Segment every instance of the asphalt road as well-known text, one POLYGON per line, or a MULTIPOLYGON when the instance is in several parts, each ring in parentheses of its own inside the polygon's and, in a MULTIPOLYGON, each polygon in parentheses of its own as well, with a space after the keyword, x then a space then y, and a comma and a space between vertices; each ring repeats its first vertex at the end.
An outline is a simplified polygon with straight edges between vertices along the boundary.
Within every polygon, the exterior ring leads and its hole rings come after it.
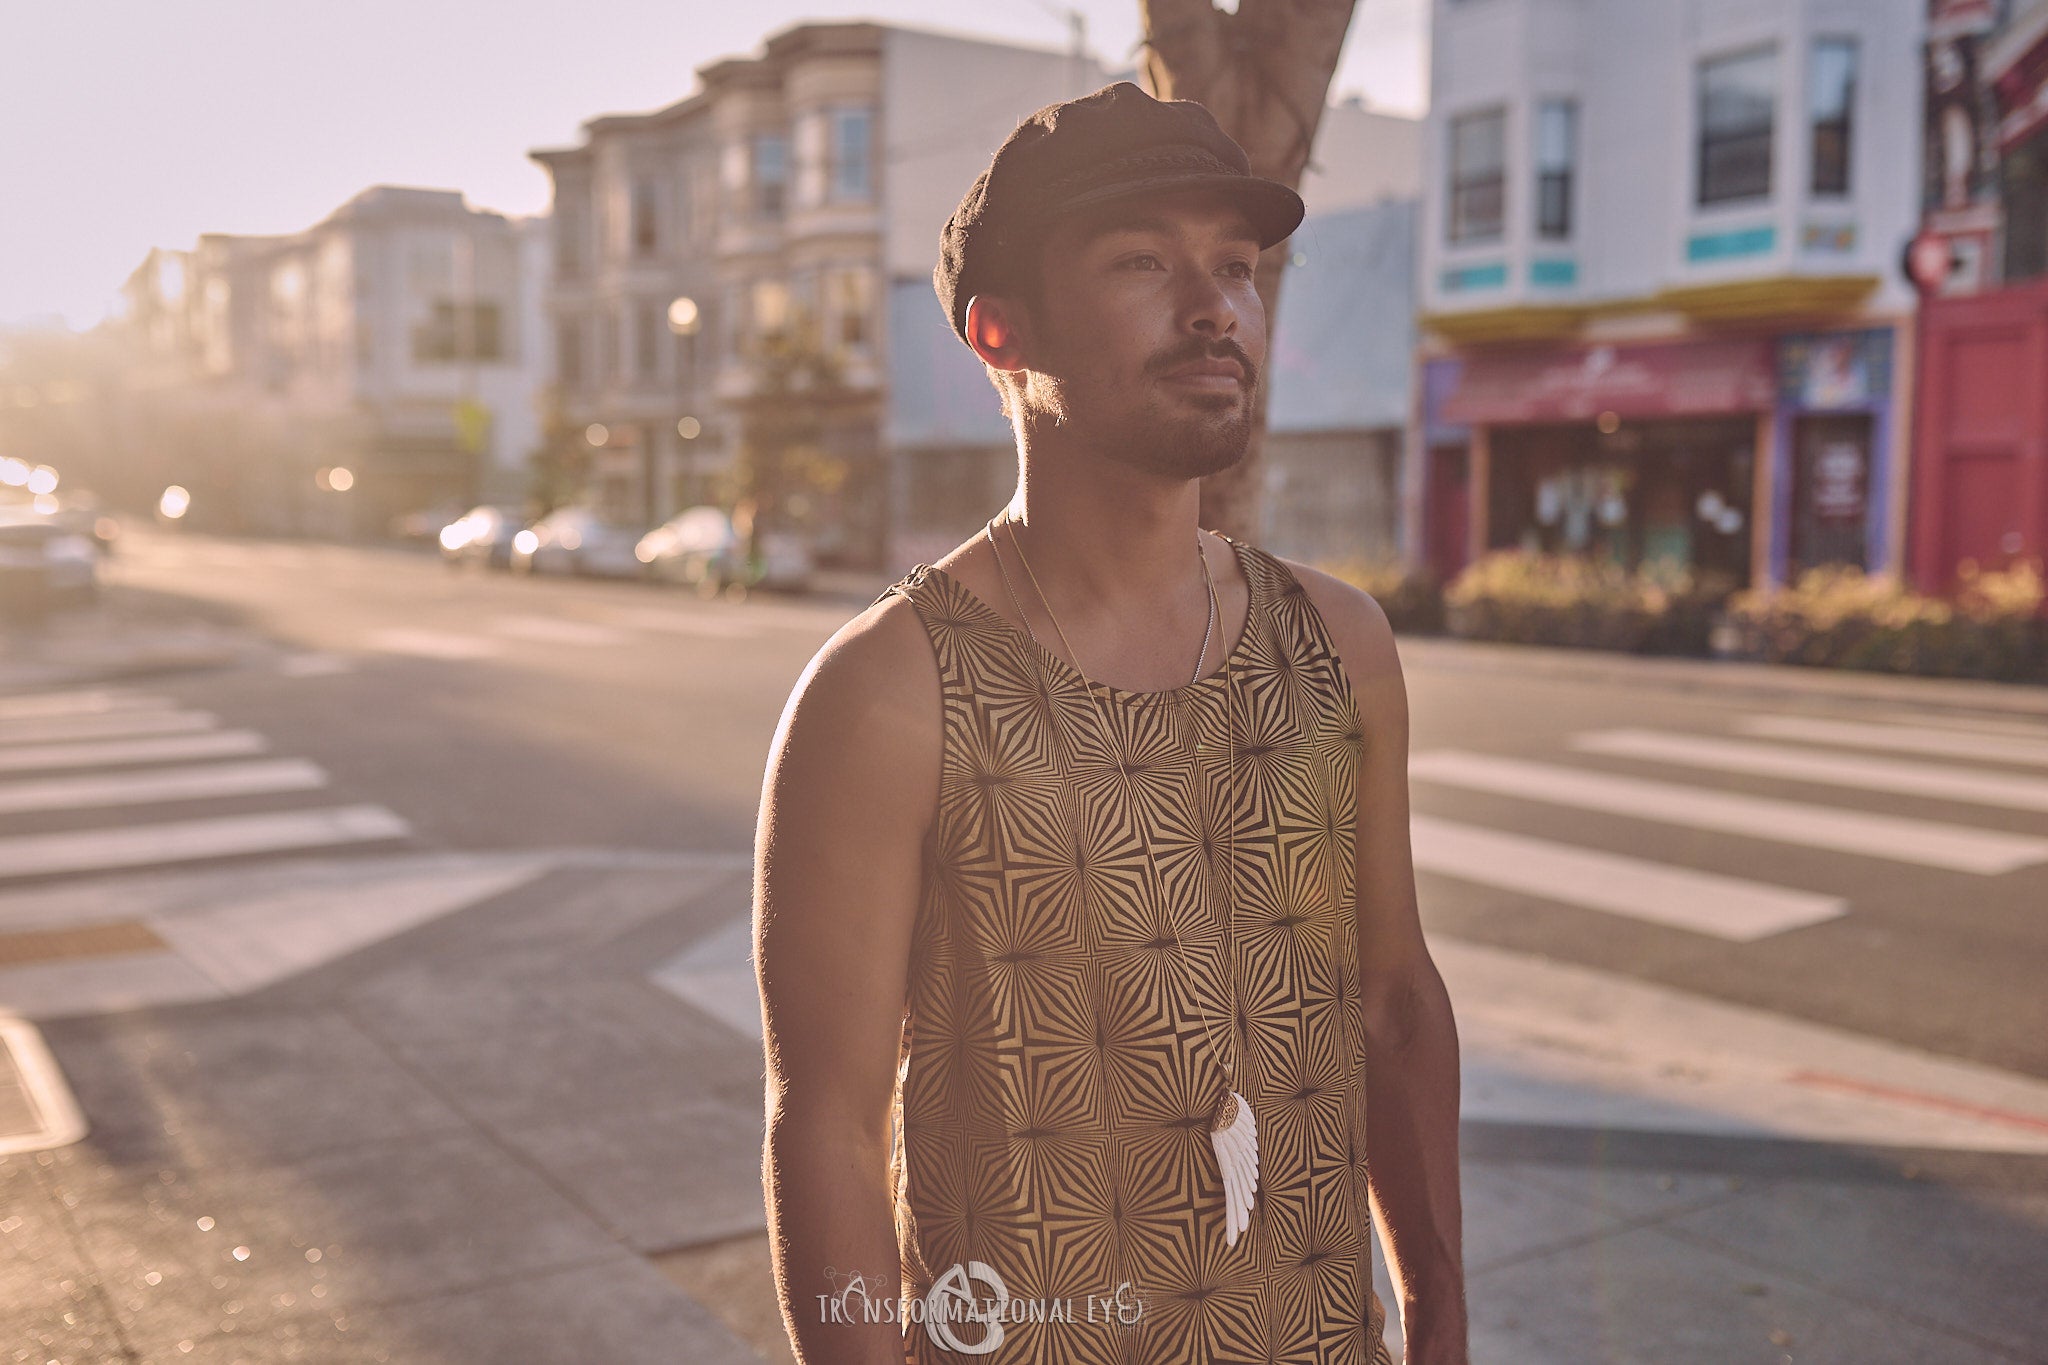
MULTIPOLYGON (((1596 679, 1543 677, 1472 665, 1451 642, 1416 641, 1407 652, 1416 847, 1426 925, 1439 936, 1541 955, 2040 1077, 2048 1077, 2048 1018, 2038 965, 2048 958, 2048 720, 1918 706, 1909 681, 1891 698, 1675 689, 1621 658, 1596 679)), ((816 647, 867 599, 858 581, 831 595, 724 602, 634 583, 529 578, 449 568, 422 552, 149 535, 112 567, 113 593, 229 625, 250 642, 237 667, 152 680, 149 689, 267 738, 270 753, 310 759, 330 776, 320 803, 373 803, 399 814, 423 846, 465 851, 572 847, 743 852, 749 847, 764 759, 782 703, 816 647)), ((162 813, 139 805, 10 814, 10 833, 89 831, 162 813)), ((233 815, 308 804, 304 796, 257 793, 184 803, 181 814, 233 815)))

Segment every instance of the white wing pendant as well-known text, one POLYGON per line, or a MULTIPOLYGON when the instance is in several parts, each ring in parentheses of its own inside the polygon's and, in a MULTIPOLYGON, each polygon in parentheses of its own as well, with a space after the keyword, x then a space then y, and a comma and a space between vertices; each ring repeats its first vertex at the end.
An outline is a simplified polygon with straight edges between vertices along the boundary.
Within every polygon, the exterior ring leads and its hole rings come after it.
POLYGON ((1258 1158, 1255 1123, 1251 1109, 1241 1095, 1232 1089, 1210 1134, 1221 1168, 1226 1218, 1226 1245, 1234 1247, 1239 1235, 1248 1225, 1258 1180, 1258 1158))

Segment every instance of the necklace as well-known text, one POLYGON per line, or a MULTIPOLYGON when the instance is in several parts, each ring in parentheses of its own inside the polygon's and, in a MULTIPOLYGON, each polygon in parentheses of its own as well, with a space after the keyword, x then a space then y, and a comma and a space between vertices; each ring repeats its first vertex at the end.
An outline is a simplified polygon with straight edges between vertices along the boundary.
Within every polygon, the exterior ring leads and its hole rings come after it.
MULTIPOLYGON (((1226 1095, 1210 1122, 1209 1134, 1218 1160, 1224 1191, 1226 1245, 1234 1247, 1239 1234, 1248 1226, 1258 1179, 1256 1127, 1251 1108, 1235 1087, 1236 1041, 1234 1034, 1229 1058, 1216 1045, 1208 1014, 1198 992, 1192 992, 1205 1039, 1226 1079, 1226 1095)), ((1095 702, 1095 683, 1086 676, 1016 537, 1014 520, 1004 515, 1010 541, 1047 616, 1088 692, 1089 708, 1106 754, 1115 751, 1095 702)), ((1209 600, 1208 622, 1190 686, 1200 681, 1219 616, 1215 585, 1197 532, 1197 549, 1209 600)), ((1023 611, 994 536, 995 517, 984 528, 1011 603, 1033 644, 1040 644, 1023 611)), ((1237 995, 1234 950, 1234 895, 1226 895, 1225 959, 1231 964, 1229 975, 1233 1020, 1237 995)), ((1224 702, 1229 738, 1225 757, 1234 778, 1234 712, 1230 690, 1230 662, 1227 652, 1224 659, 1224 702)), ((1230 889, 1234 892, 1234 782, 1226 785, 1226 823, 1230 830, 1227 860, 1230 870, 1230 889)), ((1184 969, 1187 959, 1182 941, 1169 913, 1166 919, 1184 969)), ((1153 861, 1141 821, 1140 832, 1148 863, 1153 861)))

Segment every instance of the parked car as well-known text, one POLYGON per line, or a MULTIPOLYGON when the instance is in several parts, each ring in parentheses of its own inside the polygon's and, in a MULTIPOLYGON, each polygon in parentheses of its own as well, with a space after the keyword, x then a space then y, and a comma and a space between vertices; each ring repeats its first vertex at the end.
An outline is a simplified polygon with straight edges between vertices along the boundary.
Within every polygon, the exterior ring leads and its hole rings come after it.
POLYGON ((763 531, 758 562, 748 562, 745 545, 728 514, 716 506, 704 505, 688 509, 642 537, 634 553, 653 579, 695 586, 702 595, 713 596, 721 592, 738 597, 753 587, 798 591, 808 586, 813 560, 804 538, 790 531, 763 531))
POLYGON ((52 609, 89 604, 96 597, 98 551, 90 534, 68 528, 55 517, 20 505, 0 506, 0 617, 37 617, 52 609))
POLYGON ((521 508, 481 504, 441 529, 439 539, 445 561, 456 566, 477 561, 491 568, 510 568, 513 552, 512 540, 526 522, 521 508))
POLYGON ((633 553, 638 534, 631 528, 607 521, 592 507, 576 506, 556 510, 513 537, 512 567, 526 572, 631 577, 641 574, 641 565, 633 553))

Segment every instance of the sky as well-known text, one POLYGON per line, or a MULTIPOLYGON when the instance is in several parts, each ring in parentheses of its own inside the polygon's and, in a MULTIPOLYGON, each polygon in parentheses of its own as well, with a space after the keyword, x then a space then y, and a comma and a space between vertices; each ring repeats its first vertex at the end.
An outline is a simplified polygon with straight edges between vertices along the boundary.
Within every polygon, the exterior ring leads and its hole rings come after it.
MULTIPOLYGON (((153 247, 189 248, 201 232, 284 233, 312 225, 363 187, 380 183, 460 188, 476 206, 522 215, 546 210, 549 184, 527 150, 575 144, 582 122, 601 113, 656 109, 690 93, 696 68, 721 57, 754 52, 768 32, 808 19, 871 18, 1059 48, 1067 44, 1067 0, 584 0, 540 6, 528 0, 192 0, 60 0, 9 5, 0 55, 0 327, 58 321, 82 329, 105 317, 122 282, 153 247)), ((1420 113, 1426 101, 1427 0, 1359 0, 1333 90, 1395 112, 1420 113)), ((1138 0, 1070 0, 1085 15, 1089 47, 1113 65, 1129 60, 1138 36, 1138 0)))

